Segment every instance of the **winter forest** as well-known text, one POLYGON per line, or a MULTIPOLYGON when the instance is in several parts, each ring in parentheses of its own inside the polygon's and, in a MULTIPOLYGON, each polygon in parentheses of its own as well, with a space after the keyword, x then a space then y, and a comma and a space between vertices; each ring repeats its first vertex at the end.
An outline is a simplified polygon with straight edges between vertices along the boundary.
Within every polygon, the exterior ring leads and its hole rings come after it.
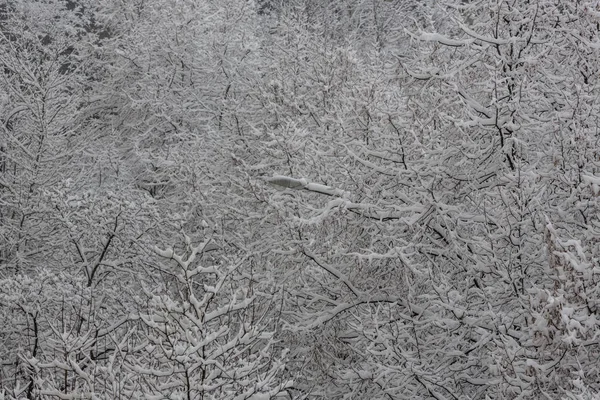
POLYGON ((0 0, 0 399, 296 400, 305 399, 461 399, 598 399, 600 388, 600 2, 570 0, 0 0))

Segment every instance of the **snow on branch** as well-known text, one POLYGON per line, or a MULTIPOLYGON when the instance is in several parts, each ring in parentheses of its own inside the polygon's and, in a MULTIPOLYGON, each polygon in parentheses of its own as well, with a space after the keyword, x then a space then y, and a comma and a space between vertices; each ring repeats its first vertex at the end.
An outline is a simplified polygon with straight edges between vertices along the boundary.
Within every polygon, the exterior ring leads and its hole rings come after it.
POLYGON ((279 190, 292 189, 297 190, 302 189, 331 196, 340 197, 349 197, 349 193, 340 189, 336 189, 329 186, 316 183, 309 183, 305 178, 299 179, 280 175, 276 175, 266 179, 267 182, 279 190))
POLYGON ((349 192, 333 188, 329 186, 313 183, 309 183, 306 179, 299 179, 278 175, 266 179, 267 182, 281 190, 290 189, 302 189, 334 197, 321 212, 319 216, 304 222, 313 223, 320 221, 333 209, 339 207, 343 208, 367 218, 381 221, 396 220, 402 220, 409 225, 411 225, 420 220, 428 209, 425 206, 418 204, 401 207, 394 206, 389 209, 384 209, 376 205, 367 203, 357 203, 347 200, 352 196, 349 192))
POLYGON ((460 40, 452 39, 438 33, 432 33, 422 32, 418 35, 405 29, 405 31, 407 34, 415 39, 422 41, 434 41, 446 46, 457 47, 463 46, 471 44, 474 40, 473 39, 465 40, 460 40))

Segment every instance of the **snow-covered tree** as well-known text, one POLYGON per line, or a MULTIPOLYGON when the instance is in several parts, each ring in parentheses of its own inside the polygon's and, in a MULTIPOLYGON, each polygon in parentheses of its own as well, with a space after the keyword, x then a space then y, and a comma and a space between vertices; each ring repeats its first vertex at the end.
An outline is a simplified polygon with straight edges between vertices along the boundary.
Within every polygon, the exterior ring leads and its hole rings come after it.
MULTIPOLYGON (((321 365, 321 390, 314 393, 329 398, 349 395, 454 398, 567 396, 586 388, 597 391, 593 359, 597 354, 595 309, 588 300, 599 276, 587 261, 595 253, 590 212, 596 203, 590 198, 596 180, 593 157, 595 90, 589 61, 594 55, 595 11, 589 6, 563 6, 550 3, 451 3, 439 3, 430 15, 438 17, 429 25, 417 20, 404 24, 404 39, 412 44, 396 52, 397 64, 395 80, 378 81, 361 65, 357 67, 360 78, 352 81, 354 89, 372 85, 374 96, 350 96, 351 91, 335 92, 337 126, 325 137, 296 144, 306 156, 287 157, 296 168, 268 182, 300 185, 304 190, 273 193, 271 202, 298 238, 290 243, 285 264, 298 266, 295 289, 296 308, 289 311, 291 332, 321 335, 319 346, 305 346, 313 355, 313 372, 321 365), (312 183, 332 185, 338 193, 331 199, 309 189, 312 183), (550 343, 540 344, 542 326, 553 326, 550 343), (587 38, 562 30, 574 23, 587 38), (312 165, 304 161, 319 154, 312 165), (575 339, 580 334, 585 345, 575 339)), ((375 68, 389 79, 387 63, 375 68)))
POLYGON ((0 328, 0 394, 9 398, 279 398, 414 398, 419 399, 592 398, 599 393, 598 244, 598 31, 600 11, 596 2, 345 0, 341 1, 147 0, 142 2, 29 0, 0 4, 0 321, 11 321, 0 328))

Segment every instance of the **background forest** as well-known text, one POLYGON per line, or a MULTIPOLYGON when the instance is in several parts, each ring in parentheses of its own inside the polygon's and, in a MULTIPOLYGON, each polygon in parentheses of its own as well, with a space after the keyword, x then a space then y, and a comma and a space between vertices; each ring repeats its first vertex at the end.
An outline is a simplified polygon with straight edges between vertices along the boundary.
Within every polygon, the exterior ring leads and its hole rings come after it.
POLYGON ((596 399, 600 389, 600 5, 597 1, 550 0, 0 0, 0 399, 440 399, 596 399))

